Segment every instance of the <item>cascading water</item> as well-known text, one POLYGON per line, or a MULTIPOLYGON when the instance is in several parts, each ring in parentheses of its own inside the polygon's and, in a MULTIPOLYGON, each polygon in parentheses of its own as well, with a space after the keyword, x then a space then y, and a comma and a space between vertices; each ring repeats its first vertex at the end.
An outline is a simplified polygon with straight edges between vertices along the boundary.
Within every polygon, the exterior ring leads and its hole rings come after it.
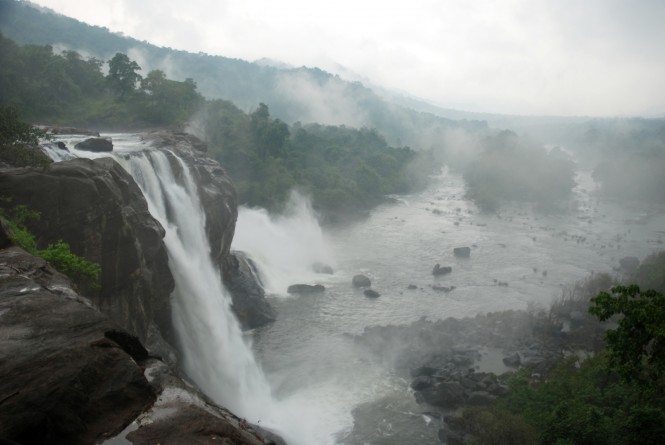
POLYGON ((228 297, 222 284, 220 275, 210 259, 210 249, 205 230, 205 215, 201 208, 196 185, 186 164, 176 156, 172 155, 182 168, 182 185, 176 178, 166 154, 156 151, 130 156, 126 161, 126 166, 144 193, 151 213, 166 229, 165 243, 169 254, 170 267, 175 278, 176 288, 172 300, 173 318, 179 341, 184 372, 209 396, 238 414, 256 422, 259 414, 271 416, 265 409, 270 409, 271 402, 270 389, 253 356, 231 311, 228 297))
POLYGON ((172 296, 172 311, 174 325, 178 338, 183 370, 208 396, 218 403, 250 421, 277 432, 291 445, 332 444, 335 427, 328 423, 330 416, 325 406, 315 409, 302 398, 302 394, 291 395, 283 400, 276 400, 272 395, 270 385, 254 357, 250 344, 246 340, 230 307, 230 299, 210 255, 210 247, 205 230, 206 222, 198 194, 198 189, 187 164, 174 153, 146 149, 134 136, 118 135, 113 153, 91 153, 72 149, 66 153, 50 145, 43 147, 55 162, 80 157, 96 158, 112 156, 132 175, 144 194, 151 214, 161 223, 166 232, 164 240, 168 252, 170 267, 175 279, 176 287, 172 296), (177 175, 173 168, 173 163, 177 163, 177 175))

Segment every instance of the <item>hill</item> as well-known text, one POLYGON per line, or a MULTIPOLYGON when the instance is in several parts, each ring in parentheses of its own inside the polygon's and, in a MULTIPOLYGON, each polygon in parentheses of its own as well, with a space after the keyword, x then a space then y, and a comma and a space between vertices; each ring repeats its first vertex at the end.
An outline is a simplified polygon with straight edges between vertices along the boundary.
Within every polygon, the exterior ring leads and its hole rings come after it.
POLYGON ((202 53, 197 54, 162 47, 110 32, 107 28, 91 26, 29 3, 12 0, 0 0, 0 32, 20 44, 52 45, 55 49, 76 51, 84 56, 92 56, 107 61, 117 52, 123 53, 139 63, 144 73, 157 69, 164 71, 169 78, 181 81, 191 77, 196 83, 199 91, 207 98, 229 100, 245 111, 253 110, 261 103, 268 104, 273 115, 287 123, 297 122, 375 128, 393 145, 407 145, 419 150, 442 146, 446 130, 460 128, 473 131, 485 131, 487 122, 472 120, 455 121, 428 112, 418 111, 388 101, 359 82, 349 82, 320 69, 303 67, 297 68, 279 67, 202 53))

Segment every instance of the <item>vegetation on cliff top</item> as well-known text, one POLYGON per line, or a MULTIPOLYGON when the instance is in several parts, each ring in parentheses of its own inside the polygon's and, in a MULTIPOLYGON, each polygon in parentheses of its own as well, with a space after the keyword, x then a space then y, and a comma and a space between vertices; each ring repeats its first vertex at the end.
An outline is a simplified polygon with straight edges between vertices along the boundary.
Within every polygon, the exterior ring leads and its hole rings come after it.
MULTIPOLYGON (((9 236, 18 245, 28 252, 32 254, 43 258, 56 268, 80 285, 84 284, 94 289, 99 287, 100 266, 72 253, 68 244, 61 241, 49 245, 44 249, 38 249, 35 237, 26 227, 26 222, 40 217, 39 212, 34 211, 23 205, 16 205, 12 206, 10 197, 0 197, 0 217, 9 230, 9 236)), ((0 107, 0 161, 15 167, 29 167, 46 168, 51 162, 38 147, 39 138, 44 136, 43 131, 34 128, 30 125, 19 120, 15 110, 5 107, 0 107)))
POLYGON ((101 268, 99 265, 72 253, 68 244, 60 240, 55 243, 49 245, 44 249, 39 249, 35 236, 26 228, 25 223, 31 219, 38 219, 40 216, 39 212, 33 211, 23 205, 11 206, 11 198, 2 197, 0 209, 0 218, 8 229, 8 234, 14 243, 31 254, 42 258, 55 268, 69 277, 79 286, 84 286, 93 289, 99 289, 101 268))

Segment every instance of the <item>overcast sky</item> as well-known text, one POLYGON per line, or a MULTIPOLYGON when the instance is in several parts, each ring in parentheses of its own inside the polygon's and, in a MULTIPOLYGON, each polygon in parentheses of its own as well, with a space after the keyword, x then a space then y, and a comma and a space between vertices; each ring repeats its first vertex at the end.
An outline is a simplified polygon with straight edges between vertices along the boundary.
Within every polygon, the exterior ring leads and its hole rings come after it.
POLYGON ((378 85, 403 91, 443 106, 467 110, 522 114, 587 115, 665 115, 665 0, 326 0, 32 0, 68 16, 162 46, 251 60, 269 58, 297 66, 316 66, 334 72, 340 66, 378 85))

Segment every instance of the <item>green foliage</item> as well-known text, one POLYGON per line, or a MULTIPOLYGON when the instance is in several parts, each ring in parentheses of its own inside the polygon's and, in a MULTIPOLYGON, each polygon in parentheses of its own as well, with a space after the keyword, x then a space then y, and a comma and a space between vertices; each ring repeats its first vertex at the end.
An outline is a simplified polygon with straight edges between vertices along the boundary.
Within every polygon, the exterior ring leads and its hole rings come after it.
POLYGON ((571 444, 578 445, 596 444, 601 445, 660 444, 665 430, 665 401, 661 392, 646 396, 639 386, 632 382, 625 381, 610 367, 608 355, 600 354, 582 361, 574 357, 565 361, 542 383, 533 381, 527 371, 521 371, 510 382, 510 393, 498 402, 497 408, 521 416, 538 434, 538 443, 544 445, 571 444))
MULTIPOLYGON (((393 148, 374 130, 312 124, 304 126, 297 122, 291 129, 279 119, 271 118, 267 105, 261 104, 249 116, 227 101, 216 100, 209 103, 202 123, 210 152, 228 171, 236 185, 240 202, 249 205, 266 207, 271 210, 280 210, 292 189, 297 188, 312 196, 314 206, 327 221, 338 221, 365 211, 383 200, 386 194, 409 192, 422 183, 413 179, 408 167, 417 156, 409 147, 393 148)), ((425 178, 430 171, 426 169, 419 175, 425 178)))
POLYGON ((77 283, 93 290, 99 289, 100 285, 99 278, 102 269, 99 265, 72 253, 68 244, 60 240, 54 244, 50 244, 44 249, 39 249, 36 238, 26 227, 26 223, 31 220, 36 220, 40 218, 40 213, 32 210, 24 205, 10 206, 11 198, 2 197, 0 200, 3 205, 0 209, 0 217, 9 229, 9 236, 17 245, 33 255, 41 257, 48 262, 55 268, 69 277, 77 283))
POLYGON ((139 110, 145 121, 154 124, 168 123, 174 125, 182 126, 186 123, 197 108, 201 105, 203 98, 196 90, 196 85, 192 79, 186 79, 183 83, 167 79, 165 73, 159 70, 153 70, 141 81, 140 92, 141 96, 138 105, 139 110))
POLYGON ((665 296, 653 290, 641 291, 638 285, 612 287, 611 293, 602 292, 592 299, 592 305, 588 310, 602 321, 607 320, 616 315, 621 315, 618 328, 608 331, 606 337, 606 341, 610 359, 610 365, 627 381, 636 382, 645 388, 650 390, 665 389, 665 296))
POLYGON ((49 244, 47 248, 38 252, 38 256, 42 257, 54 267, 78 283, 84 283, 94 289, 100 289, 99 278, 101 271, 101 267, 97 264, 89 261, 79 256, 72 253, 68 244, 60 240, 54 244, 49 244))
POLYGON ((126 98, 131 95, 135 91, 137 84, 141 81, 142 77, 138 72, 142 69, 135 61, 131 61, 127 55, 122 53, 116 53, 114 57, 107 62, 109 66, 109 71, 106 77, 112 91, 121 99, 126 98))
POLYGON ((191 78, 181 82, 168 79, 160 70, 152 71, 144 80, 139 73, 140 67, 125 54, 117 53, 109 62, 109 73, 105 77, 102 72, 104 62, 95 58, 84 60, 76 51, 65 51, 61 54, 54 54, 52 46, 18 45, 0 34, 0 105, 11 105, 28 119, 75 125, 104 125, 129 128, 154 125, 182 128, 200 106, 202 98, 196 90, 197 86, 191 78))
POLYGON ((536 445, 536 433, 532 426, 527 424, 523 417, 512 413, 506 410, 502 410, 491 407, 489 408, 473 408, 465 409, 463 413, 463 419, 466 430, 475 437, 474 443, 481 445, 536 445))
POLYGON ((4 162, 12 166, 21 167, 29 166, 45 168, 50 164, 50 160, 38 147, 39 138, 44 136, 44 132, 20 120, 17 112, 14 108, 0 106, 0 162, 4 162))
POLYGON ((467 187, 466 196, 477 204, 483 211, 497 211, 502 201, 512 201, 533 202, 545 209, 556 206, 570 196, 574 183, 574 164, 559 150, 547 151, 543 148, 529 144, 510 131, 504 131, 495 136, 486 138, 483 143, 484 148, 481 154, 465 168, 464 177, 467 187))

